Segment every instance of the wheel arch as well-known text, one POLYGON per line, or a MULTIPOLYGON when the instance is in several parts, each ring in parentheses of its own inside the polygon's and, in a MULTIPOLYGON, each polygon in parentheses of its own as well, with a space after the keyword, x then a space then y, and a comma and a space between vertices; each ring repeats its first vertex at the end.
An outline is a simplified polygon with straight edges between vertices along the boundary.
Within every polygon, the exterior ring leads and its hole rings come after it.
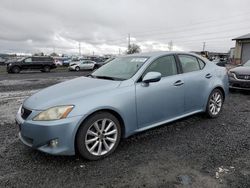
POLYGON ((118 120, 121 126, 121 138, 124 138, 125 136, 125 124, 123 119, 121 115, 116 111, 112 109, 105 108, 103 109, 99 109, 93 112, 92 112, 89 114, 80 122, 78 128, 77 126, 77 130, 74 136, 74 143, 75 153, 79 152, 77 151, 76 142, 77 135, 80 128, 87 120, 89 118, 95 114, 98 113, 103 112, 107 112, 115 116, 118 120))
POLYGON ((225 100, 226 94, 224 89, 223 86, 219 85, 216 86, 212 89, 210 91, 206 97, 205 99, 205 103, 203 109, 204 113, 206 111, 206 107, 209 99, 210 94, 216 89, 218 89, 222 92, 223 98, 223 103, 225 100))
POLYGON ((220 90, 222 93, 223 97, 223 101, 225 101, 225 99, 226 95, 224 90, 222 86, 216 86, 211 92, 216 89, 220 90))

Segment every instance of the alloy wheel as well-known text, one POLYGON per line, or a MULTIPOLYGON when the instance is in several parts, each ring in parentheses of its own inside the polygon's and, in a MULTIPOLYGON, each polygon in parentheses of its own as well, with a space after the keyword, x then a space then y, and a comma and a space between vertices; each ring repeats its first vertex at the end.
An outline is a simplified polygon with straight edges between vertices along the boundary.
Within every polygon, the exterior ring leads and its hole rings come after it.
POLYGON ((100 156, 104 155, 110 151, 112 150, 112 149, 115 145, 118 139, 117 140, 118 134, 118 130, 117 125, 111 120, 106 118, 104 119, 100 119, 96 121, 91 125, 87 131, 85 138, 85 145, 89 153, 96 156, 100 156))
POLYGON ((209 101, 209 110, 212 115, 215 116, 221 111, 223 101, 221 93, 216 91, 216 92, 213 93, 209 101))

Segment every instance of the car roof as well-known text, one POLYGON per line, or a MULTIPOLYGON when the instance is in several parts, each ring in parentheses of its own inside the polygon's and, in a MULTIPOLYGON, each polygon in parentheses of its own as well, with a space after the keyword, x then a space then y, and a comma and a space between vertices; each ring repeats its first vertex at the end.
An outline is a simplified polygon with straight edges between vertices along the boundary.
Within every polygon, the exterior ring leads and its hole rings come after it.
POLYGON ((152 58, 162 56, 164 55, 177 54, 175 53, 180 54, 188 54, 197 56, 198 55, 193 53, 181 51, 156 51, 154 52, 147 52, 135 54, 127 55, 125 56, 138 57, 150 57, 152 58))

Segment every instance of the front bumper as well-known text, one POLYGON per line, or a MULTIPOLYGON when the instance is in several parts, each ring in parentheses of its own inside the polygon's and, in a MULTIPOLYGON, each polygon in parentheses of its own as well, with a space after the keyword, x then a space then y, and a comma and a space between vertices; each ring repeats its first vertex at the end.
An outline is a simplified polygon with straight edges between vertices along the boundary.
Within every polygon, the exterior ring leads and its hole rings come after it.
POLYGON ((248 80, 241 80, 233 77, 229 77, 229 88, 236 89, 246 90, 250 90, 250 81, 248 80))
POLYGON ((16 116, 16 122, 19 127, 19 137, 22 142, 26 145, 40 151, 54 155, 75 155, 75 148, 74 144, 75 140, 75 136, 79 125, 82 119, 82 116, 77 116, 63 119, 54 121, 41 121, 25 120, 21 117, 21 113, 19 111, 16 116), (56 139, 58 141, 57 145, 52 147, 49 142, 56 139))

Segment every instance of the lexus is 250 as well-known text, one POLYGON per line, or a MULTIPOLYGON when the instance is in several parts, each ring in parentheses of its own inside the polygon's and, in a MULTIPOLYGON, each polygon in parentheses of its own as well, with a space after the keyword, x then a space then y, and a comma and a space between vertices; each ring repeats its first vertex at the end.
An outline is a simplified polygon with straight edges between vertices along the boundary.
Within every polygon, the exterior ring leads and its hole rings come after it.
POLYGON ((197 113, 205 112, 211 118, 217 117, 221 112, 224 100, 228 92, 228 77, 225 68, 219 67, 197 55, 189 53, 179 52, 152 52, 118 57, 94 72, 87 77, 81 77, 54 85, 38 92, 25 100, 21 106, 16 116, 16 121, 19 127, 19 136, 21 140, 25 145, 46 153, 57 155, 73 155, 77 152, 86 159, 95 160, 105 157, 113 152, 117 147, 122 137, 126 138, 134 134, 172 121, 197 113))

